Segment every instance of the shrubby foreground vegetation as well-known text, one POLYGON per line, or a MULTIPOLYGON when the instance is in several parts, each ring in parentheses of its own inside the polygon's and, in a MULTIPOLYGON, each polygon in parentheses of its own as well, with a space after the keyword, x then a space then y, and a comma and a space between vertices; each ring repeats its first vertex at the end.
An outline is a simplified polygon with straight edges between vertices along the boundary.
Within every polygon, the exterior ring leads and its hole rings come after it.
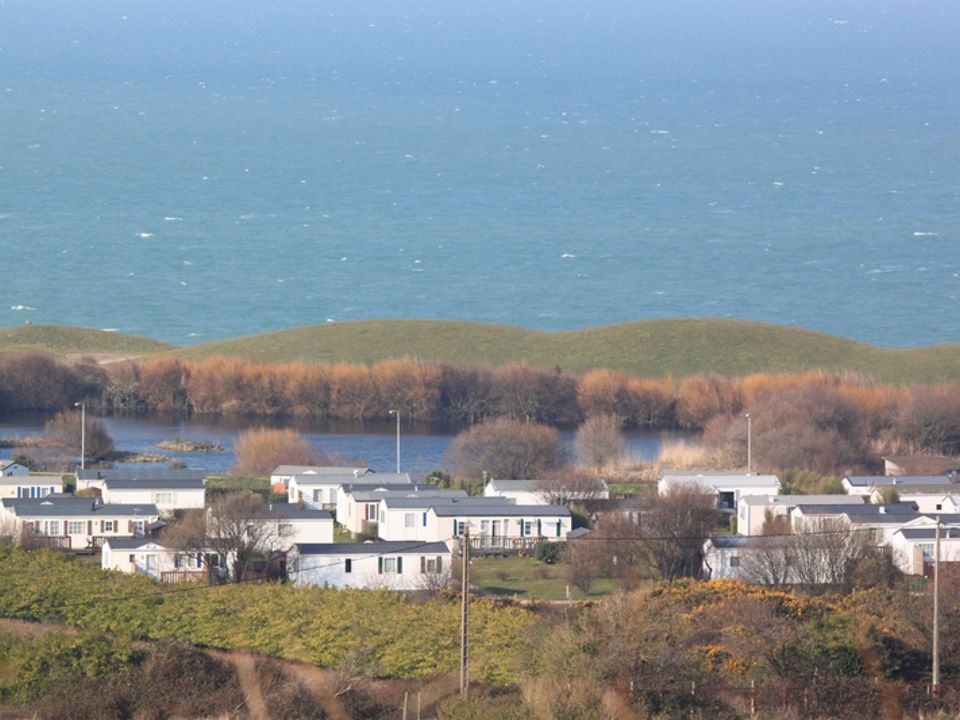
MULTIPOLYGON (((472 606, 472 699, 438 702, 431 716, 446 718, 733 718, 748 715, 751 691, 764 717, 821 718, 913 717, 943 707, 956 707, 955 685, 960 679, 960 610, 951 580, 943 602, 942 663, 945 687, 942 698, 929 697, 923 687, 929 680, 931 627, 930 594, 921 588, 879 585, 849 594, 809 596, 734 582, 675 582, 561 610, 550 606, 514 607, 476 599, 472 606)), ((57 697, 53 687, 93 679, 114 691, 135 679, 160 677, 170 665, 193 664, 196 682, 222 686, 222 693, 209 692, 208 702, 237 695, 235 678, 218 663, 186 646, 161 645, 147 651, 137 641, 186 642, 212 648, 237 649, 326 666, 337 672, 345 690, 378 677, 407 678, 416 688, 457 671, 459 619, 457 598, 443 596, 419 600, 389 593, 294 588, 277 584, 160 588, 145 579, 100 571, 84 563, 48 553, 0 550, 0 616, 65 624, 69 629, 27 643, 0 633, 4 662, 0 668, 0 699, 10 705, 57 697)))

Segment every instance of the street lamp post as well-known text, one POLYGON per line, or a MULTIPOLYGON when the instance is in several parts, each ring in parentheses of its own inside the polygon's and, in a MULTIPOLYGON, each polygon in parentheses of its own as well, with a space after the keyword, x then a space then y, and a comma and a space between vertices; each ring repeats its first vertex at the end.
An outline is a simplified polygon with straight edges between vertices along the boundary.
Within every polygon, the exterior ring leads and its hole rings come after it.
POLYGON ((73 407, 80 407, 81 411, 81 469, 85 469, 85 402, 76 402, 73 407))
POLYGON ((750 413, 746 413, 745 417, 747 421, 747 474, 751 474, 752 470, 752 434, 751 417, 750 413))
POLYGON ((400 475, 401 469, 401 426, 400 409, 395 410, 390 410, 389 413, 396 416, 396 473, 400 475))

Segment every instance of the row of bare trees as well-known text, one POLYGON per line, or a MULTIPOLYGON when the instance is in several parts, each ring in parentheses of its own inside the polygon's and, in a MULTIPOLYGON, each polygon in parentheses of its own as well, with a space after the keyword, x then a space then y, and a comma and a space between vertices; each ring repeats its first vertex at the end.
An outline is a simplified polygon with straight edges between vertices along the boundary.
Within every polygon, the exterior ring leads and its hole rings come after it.
POLYGON ((798 467, 798 457, 815 459, 804 465, 825 473, 862 466, 866 457, 876 457, 878 444, 887 452, 931 452, 960 455, 960 384, 896 386, 880 384, 856 375, 819 372, 795 374, 756 374, 738 379, 705 374, 681 378, 644 378, 600 368, 580 376, 516 364, 502 366, 438 364, 403 358, 373 364, 263 363, 221 357, 190 363, 167 358, 111 365, 108 370, 90 363, 67 365, 36 354, 0 357, 0 413, 20 410, 61 408, 85 397, 101 411, 150 412, 358 419, 385 418, 396 408, 411 419, 471 424, 498 417, 553 424, 573 424, 595 416, 614 417, 625 428, 704 430, 709 443, 740 458, 744 453, 743 414, 749 412, 754 419, 755 454, 762 467, 798 467))

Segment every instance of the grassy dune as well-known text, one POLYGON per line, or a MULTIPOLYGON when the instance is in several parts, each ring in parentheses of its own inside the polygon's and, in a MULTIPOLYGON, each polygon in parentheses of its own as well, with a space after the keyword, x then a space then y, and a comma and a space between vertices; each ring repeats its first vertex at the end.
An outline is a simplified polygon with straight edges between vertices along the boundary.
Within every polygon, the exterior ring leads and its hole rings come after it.
POLYGON ((708 371, 729 375, 744 375, 756 372, 787 372, 820 369, 865 373, 881 380, 896 382, 929 382, 960 378, 960 345, 904 349, 881 348, 815 332, 769 324, 723 319, 667 319, 611 325, 570 332, 550 333, 505 326, 459 322, 410 320, 364 321, 321 325, 197 346, 175 352, 183 359, 200 359, 216 355, 240 356, 269 361, 345 361, 371 363, 390 357, 407 356, 450 362, 482 362, 494 364, 521 361, 537 366, 581 372, 601 366, 646 376, 683 375, 708 371))
POLYGON ((929 382, 960 379, 960 344, 904 349, 881 348, 815 332, 764 323, 722 319, 667 319, 603 326, 570 332, 550 333, 508 326, 450 321, 404 320, 364 321, 319 325, 182 348, 116 333, 52 326, 28 326, 0 330, 0 351, 35 350, 61 355, 146 355, 163 352, 190 361, 221 355, 248 358, 271 362, 292 361, 373 363, 390 357, 409 356, 433 361, 503 363, 521 361, 532 365, 580 373, 601 366, 646 376, 683 375, 707 371, 736 376, 759 372, 790 372, 817 369, 862 373, 890 382, 929 382))
POLYGON ((76 355, 115 356, 147 355, 171 349, 173 346, 149 339, 118 333, 90 329, 51 325, 25 325, 9 328, 0 328, 0 353, 33 352, 64 356, 76 355))

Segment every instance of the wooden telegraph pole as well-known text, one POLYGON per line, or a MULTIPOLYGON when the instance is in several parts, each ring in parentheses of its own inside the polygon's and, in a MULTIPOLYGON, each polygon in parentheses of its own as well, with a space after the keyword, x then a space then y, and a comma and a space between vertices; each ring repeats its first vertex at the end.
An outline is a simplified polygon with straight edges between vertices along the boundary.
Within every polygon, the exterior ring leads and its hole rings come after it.
POLYGON ((469 685, 469 646, 468 639, 469 617, 469 586, 470 542, 470 532, 469 521, 465 524, 462 542, 462 553, 461 592, 462 596, 461 619, 461 646, 460 669, 460 695, 466 697, 469 685))
POLYGON ((939 696, 940 674, 940 635, 939 600, 939 576, 940 554, 941 520, 938 514, 936 526, 934 555, 933 596, 933 632, 932 663, 932 692, 935 697, 939 696))

